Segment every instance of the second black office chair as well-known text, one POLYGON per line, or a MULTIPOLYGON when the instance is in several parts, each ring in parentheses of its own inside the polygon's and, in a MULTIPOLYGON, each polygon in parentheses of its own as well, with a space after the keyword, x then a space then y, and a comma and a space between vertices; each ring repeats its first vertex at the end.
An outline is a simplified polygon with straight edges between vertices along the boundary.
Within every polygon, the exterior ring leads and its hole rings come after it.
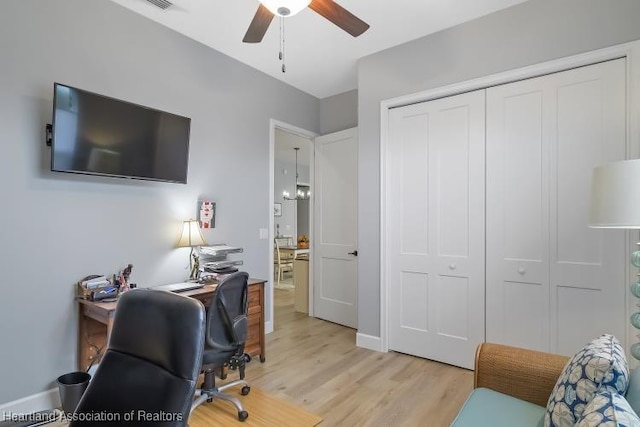
POLYGON ((250 356, 244 353, 245 342, 248 334, 248 274, 244 272, 238 272, 230 275, 218 284, 213 298, 207 312, 207 321, 203 359, 204 382, 201 388, 196 391, 196 399, 192 406, 192 411, 198 406, 206 401, 210 402, 214 399, 222 399, 233 403, 238 411, 238 417, 240 421, 246 420, 248 416, 238 398, 222 393, 226 389, 242 384, 241 395, 247 395, 251 389, 245 379, 245 364, 250 360, 250 356), (227 368, 238 371, 241 379, 229 382, 216 388, 215 379, 216 370, 222 372, 227 368))

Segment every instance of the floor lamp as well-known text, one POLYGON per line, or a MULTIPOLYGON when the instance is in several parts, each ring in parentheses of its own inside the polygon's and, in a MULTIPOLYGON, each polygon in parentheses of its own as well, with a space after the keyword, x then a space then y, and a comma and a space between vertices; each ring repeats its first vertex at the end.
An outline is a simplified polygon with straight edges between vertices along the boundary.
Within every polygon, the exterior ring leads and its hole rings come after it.
MULTIPOLYGON (((590 219, 590 227, 599 228, 640 229, 640 159, 614 162, 596 167, 593 172, 591 194, 590 219)), ((640 309, 631 315, 630 321, 634 328, 640 331, 640 309)), ((636 298, 640 298, 640 272, 638 278, 630 287, 632 293, 636 298)), ((631 264, 640 270, 640 250, 635 250, 631 257, 631 264)), ((640 360, 640 342, 636 342, 631 347, 630 352, 635 359, 640 360)), ((635 307, 640 307, 637 301, 635 307)))

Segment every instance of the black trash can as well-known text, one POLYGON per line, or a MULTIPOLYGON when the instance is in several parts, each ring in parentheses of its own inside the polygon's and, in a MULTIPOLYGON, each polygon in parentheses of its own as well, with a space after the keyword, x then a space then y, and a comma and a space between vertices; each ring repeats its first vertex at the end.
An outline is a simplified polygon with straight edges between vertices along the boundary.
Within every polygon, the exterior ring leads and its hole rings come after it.
POLYGON ((74 412, 91 379, 91 375, 85 372, 80 372, 78 371, 65 374, 58 377, 57 382, 63 410, 65 414, 70 414, 74 412))

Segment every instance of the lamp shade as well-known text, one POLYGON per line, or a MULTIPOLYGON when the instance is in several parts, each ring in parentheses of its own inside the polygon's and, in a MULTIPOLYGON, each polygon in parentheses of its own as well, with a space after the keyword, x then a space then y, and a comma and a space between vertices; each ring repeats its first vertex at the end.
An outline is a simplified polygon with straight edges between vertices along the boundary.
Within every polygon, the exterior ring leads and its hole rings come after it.
POLYGON ((197 220, 187 220, 183 222, 183 227, 181 236, 177 244, 177 247, 190 247, 207 245, 202 234, 201 233, 198 222, 197 220))
POLYGON ((640 159, 608 163, 597 167, 593 171, 591 195, 589 227, 601 228, 640 229, 640 159))
POLYGON ((292 16, 298 13, 305 8, 311 3, 311 0, 260 0, 260 4, 261 3, 271 12, 276 15, 281 16, 292 16))

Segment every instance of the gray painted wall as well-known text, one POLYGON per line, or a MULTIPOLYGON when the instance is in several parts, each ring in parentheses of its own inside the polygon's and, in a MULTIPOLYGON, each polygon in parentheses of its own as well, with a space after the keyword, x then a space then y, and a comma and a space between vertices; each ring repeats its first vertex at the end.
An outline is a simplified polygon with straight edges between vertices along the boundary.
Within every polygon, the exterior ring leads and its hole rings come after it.
POLYGON ((508 9, 367 57, 359 61, 358 113, 359 131, 359 233, 358 299, 359 309, 358 325, 360 333, 374 336, 380 336, 380 231, 380 101, 555 59, 640 39, 640 0, 532 0, 508 9))
POLYGON ((174 249, 183 219, 196 216, 196 200, 203 195, 217 202, 216 228, 205 233, 209 242, 224 242, 243 247, 244 268, 253 276, 269 279, 268 256, 273 243, 259 239, 259 228, 268 228, 273 218, 269 189, 269 119, 275 119, 318 133, 319 101, 314 98, 106 0, 4 0, 0 17, 0 146, 0 194, 2 198, 0 242, 3 248, 0 266, 3 275, 0 301, 1 385, 0 402, 6 402, 54 387, 57 375, 76 369, 77 308, 74 302, 74 282, 91 273, 113 274, 131 262, 134 266, 131 280, 143 286, 182 281, 188 276, 188 249, 174 249), (57 81, 192 118, 188 185, 180 185, 56 174, 49 171, 49 150, 44 143, 44 125, 51 122, 53 82, 57 81))
POLYGON ((324 135, 351 128, 356 127, 358 123, 358 90, 351 91, 325 98, 320 100, 319 117, 320 134, 324 135))

